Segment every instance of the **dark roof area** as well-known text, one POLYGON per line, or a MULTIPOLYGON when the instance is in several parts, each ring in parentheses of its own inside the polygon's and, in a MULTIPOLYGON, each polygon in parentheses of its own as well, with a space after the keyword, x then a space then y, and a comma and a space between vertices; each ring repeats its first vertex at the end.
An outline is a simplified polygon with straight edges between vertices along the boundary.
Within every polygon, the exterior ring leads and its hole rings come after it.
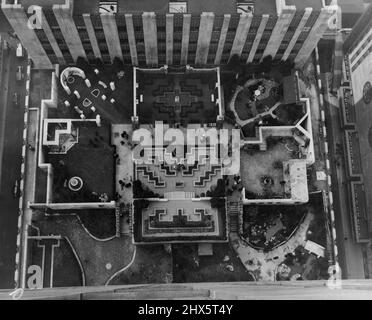
POLYGON ((368 2, 365 0, 338 0, 338 4, 341 8, 342 12, 345 14, 357 14, 357 13, 361 14, 363 13, 365 9, 363 8, 365 7, 364 3, 368 2))
MULTIPOLYGON (((236 13, 236 6, 237 0, 187 0, 187 9, 188 13, 214 12, 215 14, 220 15, 229 13, 231 14, 236 13)), ((122 13, 140 13, 144 12, 169 13, 169 0, 118 0, 118 11, 122 13)), ((98 13, 99 0, 75 0, 74 7, 74 13, 98 13)), ((276 14, 276 5, 274 0, 262 0, 258 1, 254 0, 255 4, 255 12, 258 14, 268 13, 266 14, 276 14)), ((243 0, 239 2, 245 2, 243 0)))
MULTIPOLYGON (((272 0, 191 0, 187 0, 187 12, 193 14, 199 14, 203 12, 214 12, 216 15, 231 14, 237 13, 236 8, 236 2, 254 2, 254 14, 277 14, 276 5, 276 1, 272 0)), ((169 9, 169 0, 118 0, 118 11, 121 13, 139 13, 144 12, 168 13, 169 9)), ((99 0, 75 0, 74 7, 74 13, 97 13, 98 11, 99 0)), ((307 7, 311 7, 315 10, 320 10, 322 6, 322 0, 286 0, 288 5, 293 4, 296 6, 299 11, 307 7)))
POLYGON ((342 13, 342 28, 353 28, 356 23, 361 16, 362 13, 342 13))
POLYGON ((287 5, 295 5, 298 10, 305 10, 303 9, 310 7, 314 9, 312 10, 321 10, 322 6, 322 1, 320 0, 288 0, 286 1, 287 5))
MULTIPOLYGON (((237 13, 237 3, 247 2, 254 3, 254 13, 259 15, 266 14, 277 15, 276 1, 272 0, 187 0, 187 12, 193 14, 199 14, 203 12, 214 12, 216 15, 231 14, 237 13)), ((119 13, 140 13, 144 12, 169 13, 169 4, 170 0, 117 0, 119 13)), ((74 9, 74 13, 78 14, 87 13, 98 13, 100 0, 73 0, 74 9)), ((302 10, 310 6, 315 10, 320 10, 322 6, 322 0, 285 0, 287 5, 295 5, 298 10, 302 10)), ((45 8, 51 8, 55 4, 63 4, 67 0, 18 0, 26 8, 32 5, 39 5, 45 8)), ((350 4, 350 0, 339 0, 349 5, 350 9, 359 10, 360 6, 359 3, 367 0, 356 0, 358 5, 354 6, 350 4)))
POLYGON ((12 29, 2 10, 0 8, 0 32, 11 32, 12 30, 12 29))
POLYGON ((352 28, 356 23, 361 16, 365 11, 365 7, 366 3, 371 0, 338 0, 338 4, 341 8, 342 12, 342 28, 352 28))
POLYGON ((344 43, 344 52, 348 52, 354 44, 361 40, 364 35, 364 32, 372 26, 372 3, 371 3, 360 18, 358 20, 354 26, 353 29, 347 38, 344 43))
POLYGON ((55 4, 60 4, 60 5, 65 3, 65 0, 52 0, 54 1, 46 0, 22 0, 18 1, 20 3, 24 6, 22 7, 28 8, 29 6, 36 5, 40 6, 44 8, 46 7, 50 7, 55 4))

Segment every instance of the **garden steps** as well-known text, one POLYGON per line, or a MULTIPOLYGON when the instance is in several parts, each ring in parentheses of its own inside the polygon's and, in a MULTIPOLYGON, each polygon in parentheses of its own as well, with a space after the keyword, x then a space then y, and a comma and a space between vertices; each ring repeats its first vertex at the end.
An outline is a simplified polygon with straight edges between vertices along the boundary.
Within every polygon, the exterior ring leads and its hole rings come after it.
POLYGON ((120 236, 125 236, 132 235, 132 204, 126 204, 124 209, 123 211, 123 215, 119 217, 120 225, 119 229, 120 233, 120 236), (129 218, 129 229, 127 226, 126 228, 127 224, 125 221, 127 219, 124 217, 128 216, 129 218))
POLYGON ((239 201, 231 201, 228 203, 229 223, 230 229, 230 233, 234 233, 238 234, 240 232, 239 221, 239 215, 242 210, 242 203, 239 201))
POLYGON ((173 192, 168 192, 164 194, 164 198, 169 199, 191 199, 195 198, 195 193, 193 192, 175 191, 171 191, 173 192))
POLYGON ((117 204, 115 207, 115 216, 116 232, 116 237, 120 237, 121 233, 120 222, 120 206, 117 204))

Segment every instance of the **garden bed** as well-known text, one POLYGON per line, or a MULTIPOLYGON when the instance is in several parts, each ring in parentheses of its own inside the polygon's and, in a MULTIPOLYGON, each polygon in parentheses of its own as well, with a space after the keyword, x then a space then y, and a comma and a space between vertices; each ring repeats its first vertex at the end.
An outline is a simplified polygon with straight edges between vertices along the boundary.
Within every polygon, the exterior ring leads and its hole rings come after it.
POLYGON ((249 244, 258 249, 271 250, 285 241, 292 235, 308 211, 307 206, 244 206, 243 219, 243 237, 249 244))
POLYGON ((276 280, 280 281, 281 280, 323 280, 328 279, 328 262, 326 258, 320 257, 318 258, 314 255, 307 252, 304 248, 300 246, 295 250, 294 254, 287 255, 286 259, 278 268, 276 276, 276 280))

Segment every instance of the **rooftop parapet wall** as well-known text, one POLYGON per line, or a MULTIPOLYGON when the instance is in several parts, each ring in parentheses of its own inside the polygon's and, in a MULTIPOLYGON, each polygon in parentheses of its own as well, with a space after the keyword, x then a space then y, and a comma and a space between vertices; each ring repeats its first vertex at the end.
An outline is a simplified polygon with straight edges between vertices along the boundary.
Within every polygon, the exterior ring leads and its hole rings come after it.
POLYGON ((281 14, 289 13, 293 11, 296 11, 296 6, 293 4, 287 2, 291 2, 293 1, 281 0, 276 0, 276 8, 278 16, 283 15, 281 14))
POLYGON ((48 109, 57 107, 58 96, 58 92, 57 81, 58 81, 56 73, 58 74, 58 67, 56 71, 52 73, 51 99, 42 99, 40 108, 41 110, 39 129, 39 134, 38 157, 38 167, 43 170, 47 173, 47 182, 46 203, 52 202, 53 196, 52 192, 53 188, 53 168, 50 163, 46 163, 42 145, 43 138, 44 134, 43 130, 44 126, 44 121, 48 116, 48 109))

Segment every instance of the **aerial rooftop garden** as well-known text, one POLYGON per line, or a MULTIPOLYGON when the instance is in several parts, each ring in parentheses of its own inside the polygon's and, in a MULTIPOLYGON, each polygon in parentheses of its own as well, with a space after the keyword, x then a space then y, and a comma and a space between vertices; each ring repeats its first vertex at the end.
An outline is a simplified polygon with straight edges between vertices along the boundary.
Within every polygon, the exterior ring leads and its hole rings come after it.
POLYGON ((94 122, 79 123, 78 142, 70 149, 65 153, 51 153, 46 150, 46 161, 51 163, 53 167, 53 202, 106 202, 112 200, 114 196, 115 182, 114 184, 115 174, 114 148, 111 144, 111 128, 107 124, 98 128, 94 122))
POLYGON ((300 159, 299 146, 295 139, 292 137, 275 137, 269 136, 266 141, 266 150, 260 150, 259 145, 254 144, 243 147, 240 156, 242 183, 246 191, 246 197, 250 199, 261 198, 271 199, 272 198, 284 196, 284 189, 285 183, 283 170, 284 166, 284 162, 294 159, 300 159))
POLYGON ((96 65, 90 65, 83 59, 79 58, 75 66, 66 68, 61 71, 60 79, 58 81, 58 104, 56 109, 52 108, 49 109, 49 118, 88 119, 95 119, 97 115, 111 123, 130 123, 133 112, 133 94, 132 67, 124 66, 119 59, 115 59, 112 65, 103 65, 98 59, 96 65))

